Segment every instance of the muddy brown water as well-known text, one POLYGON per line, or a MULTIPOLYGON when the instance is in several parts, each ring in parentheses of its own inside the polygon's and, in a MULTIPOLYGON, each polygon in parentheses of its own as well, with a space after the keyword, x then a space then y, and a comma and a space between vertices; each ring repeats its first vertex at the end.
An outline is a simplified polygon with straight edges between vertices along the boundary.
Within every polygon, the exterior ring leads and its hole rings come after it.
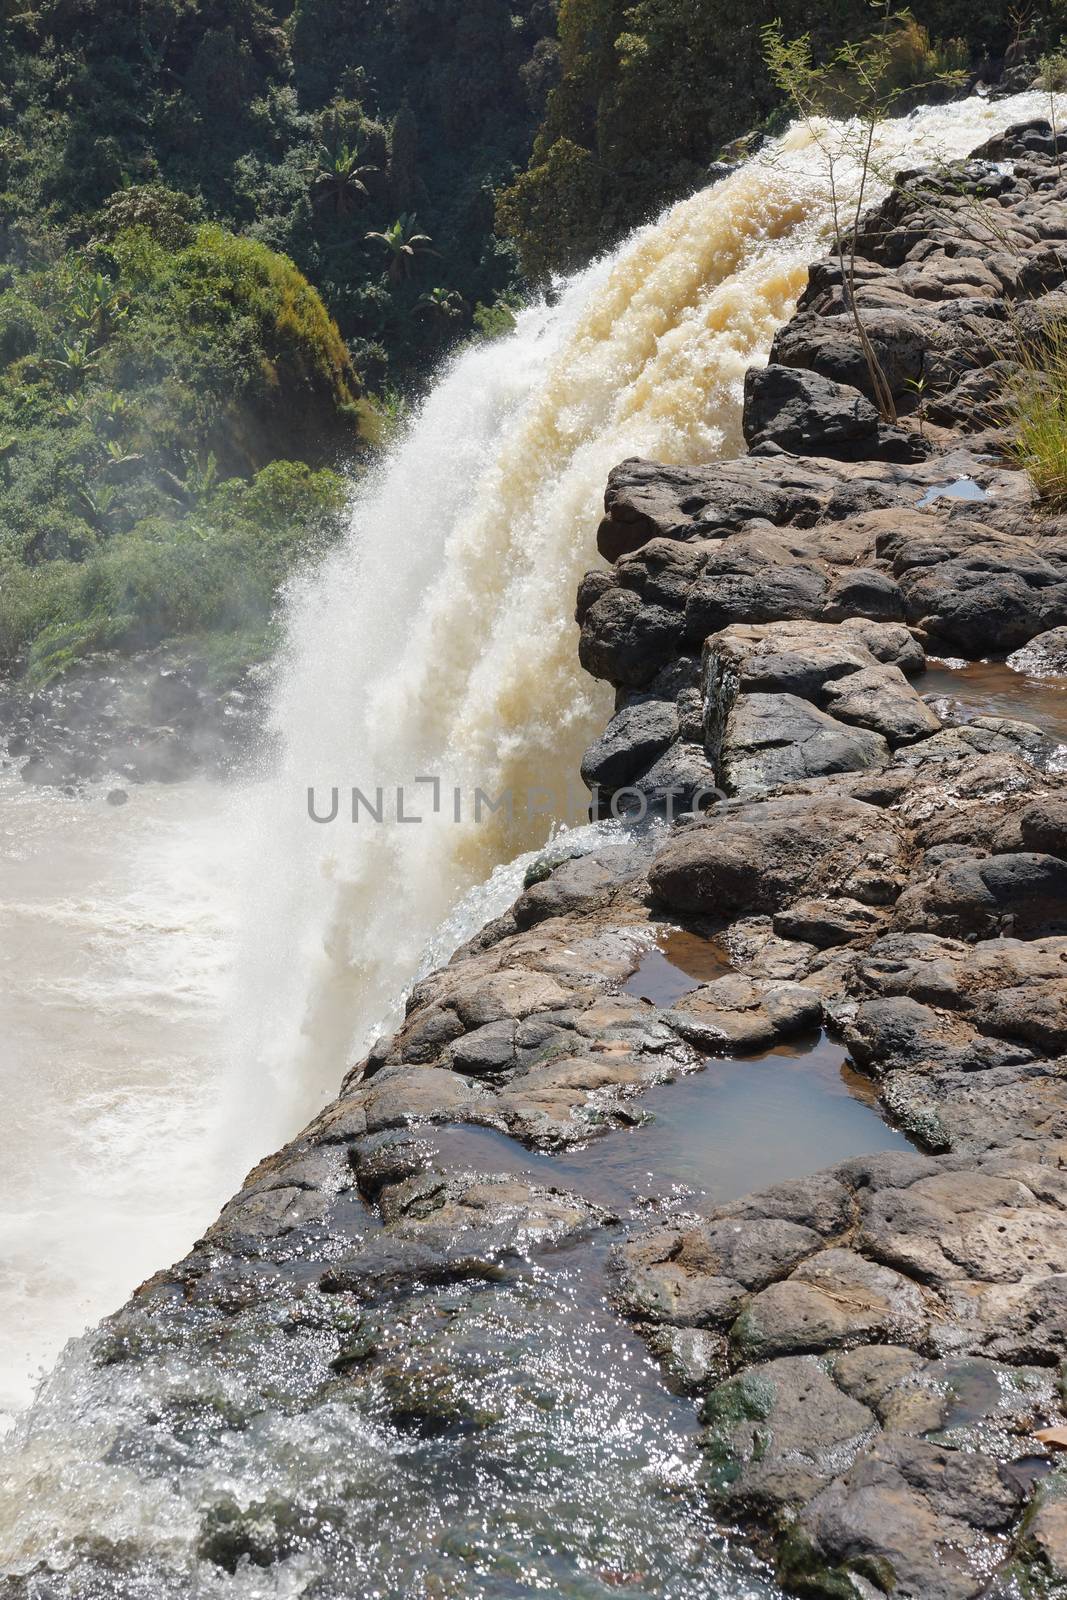
POLYGON ((914 682, 918 692, 926 698, 935 697, 934 706, 942 716, 968 721, 985 715, 1032 723, 1058 743, 1067 743, 1067 678, 1037 678, 1014 670, 1004 662, 980 661, 957 665, 935 660, 914 682), (943 700, 947 703, 943 711, 938 703, 943 700))

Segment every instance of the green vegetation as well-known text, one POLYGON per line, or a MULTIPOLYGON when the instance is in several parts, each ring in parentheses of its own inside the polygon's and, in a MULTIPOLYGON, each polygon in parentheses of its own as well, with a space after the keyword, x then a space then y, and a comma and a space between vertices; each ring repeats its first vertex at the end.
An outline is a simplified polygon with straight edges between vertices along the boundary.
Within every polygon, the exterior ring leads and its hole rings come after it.
MULTIPOLYGON (((104 220, 105 235, 90 249, 68 250, 37 269, 0 271, 0 662, 57 665, 104 644, 142 645, 191 629, 265 623, 285 560, 339 509, 342 480, 324 464, 340 452, 351 453, 364 409, 348 351, 319 297, 288 259, 209 223, 193 227, 153 195, 159 227, 146 220, 115 232, 116 208, 104 220), (293 519, 290 533, 277 520, 282 512, 293 519)), ((135 196, 129 210, 145 219, 152 207, 135 196)))
POLYGON ((241 653, 262 648, 278 585, 299 555, 339 528, 343 478, 404 411, 405 397, 446 344, 504 324, 516 269, 514 252, 492 236, 493 189, 523 161, 547 90, 534 52, 556 28, 551 0, 386 0, 204 0, 0 0, 0 669, 45 678, 93 647, 138 647, 173 635, 233 630, 241 653))
POLYGON ((1067 322, 1051 322, 1036 338, 1016 337, 1020 362, 1019 375, 1011 382, 1007 410, 1013 427, 1015 455, 1020 464, 1028 470, 1039 498, 1050 512, 1067 510, 1067 322))
MULTIPOLYGON (((830 0, 815 17, 805 0, 750 0, 741 8, 724 0, 561 0, 559 26, 561 82, 551 92, 529 167, 498 199, 498 226, 516 242, 525 270, 533 277, 568 270, 696 186, 727 143, 776 113, 780 92, 763 54, 762 29, 776 23, 788 39, 810 32, 814 64, 826 64, 848 39, 864 40, 873 29, 867 0, 830 0)), ((900 88, 938 76, 943 71, 1002 57, 1012 42, 1034 30, 1010 0, 931 0, 922 7, 923 25, 897 35, 895 68, 900 88)), ((1042 28, 1053 25, 1045 7, 1032 9, 1042 28)))

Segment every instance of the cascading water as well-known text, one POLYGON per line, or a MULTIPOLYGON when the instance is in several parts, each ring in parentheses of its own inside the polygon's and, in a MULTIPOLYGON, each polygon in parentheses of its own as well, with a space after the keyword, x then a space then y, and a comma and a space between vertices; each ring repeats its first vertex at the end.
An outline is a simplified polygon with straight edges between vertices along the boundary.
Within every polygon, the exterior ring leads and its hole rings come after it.
MULTIPOLYGON (((708 460, 737 451, 743 372, 765 355, 826 238, 830 212, 824 153, 806 128, 796 127, 768 152, 673 209, 564 286, 555 305, 526 309, 510 339, 462 355, 445 372, 386 466, 356 495, 348 540, 290 595, 288 637, 274 710, 282 757, 249 822, 251 935, 242 968, 239 1098, 269 1107, 267 1127, 256 1122, 247 1155, 278 1138, 336 1089, 340 1068, 396 1003, 426 940, 461 894, 502 862, 543 841, 548 823, 537 807, 546 791, 563 817, 583 749, 607 719, 608 696, 579 670, 571 605, 580 575, 597 560, 594 539, 607 472, 628 455, 676 463, 708 460), (417 826, 349 820, 352 785, 395 809, 395 786, 404 785, 406 812, 425 816, 417 826), (513 794, 516 814, 470 814, 475 790, 513 794), (310 786, 324 815, 337 786, 338 818, 327 826, 309 822, 305 797, 310 786), (432 790, 419 776, 441 781, 441 810, 432 814, 432 790), (455 821, 452 793, 459 788, 463 821, 455 821)), ((883 173, 965 153, 1008 123, 1043 109, 1037 95, 991 105, 979 100, 917 112, 880 128, 868 198, 884 193, 883 173)), ((859 177, 846 145, 834 175, 846 209, 859 177)))
MULTIPOLYGON (((218 804, 232 870, 214 858, 203 894, 243 908, 229 1034, 197 1047, 205 1104, 223 1062, 230 1101, 213 1178, 197 1177, 205 1220, 244 1159, 278 1141, 335 1089, 348 1056, 396 1005, 436 927, 438 957, 514 894, 516 873, 506 871, 449 920, 457 901, 519 852, 541 845, 550 822, 543 812, 471 818, 472 792, 551 790, 559 802, 607 708, 604 694, 579 672, 571 605, 578 577, 595 559, 594 536, 608 469, 635 453, 674 462, 705 460, 738 448, 741 379, 790 310, 828 230, 829 208, 820 152, 805 129, 794 129, 768 153, 668 213, 563 287, 555 304, 527 309, 510 339, 463 354, 446 370, 391 458, 355 498, 349 540, 293 588, 273 715, 279 759, 260 782, 218 804), (406 788, 408 810, 428 813, 431 790, 418 777, 440 779, 443 810, 418 825, 348 821, 347 791, 406 788), (340 788, 339 818, 317 825, 306 814, 309 786, 322 806, 340 788), (452 788, 464 797, 463 821, 452 821, 452 788)), ((233 1581, 198 1560, 199 1506, 225 1489, 245 1504, 308 1484, 349 1504, 345 1568, 314 1593, 395 1593, 375 1540, 386 1527, 398 1548, 420 1549, 450 1493, 451 1463, 413 1457, 390 1435, 336 1406, 268 1418, 243 1433, 225 1431, 225 1417, 262 1379, 260 1348, 219 1378, 216 1413, 168 1436, 174 1457, 136 1433, 148 1402, 136 1374, 94 1367, 84 1348, 72 1348, 0 1456, 0 1571, 31 1571, 42 1559, 62 1565, 87 1534, 124 1553, 115 1584, 95 1594, 305 1593, 299 1563, 260 1578, 246 1569, 233 1581)), ((513 1448, 531 1466, 530 1517, 559 1520, 558 1486, 580 1459, 573 1525, 617 1518, 622 1562, 642 1547, 648 1594, 688 1596, 765 1592, 741 1578, 694 1569, 692 1463, 674 1413, 656 1417, 653 1388, 586 1370, 584 1348, 553 1328, 554 1302, 517 1296, 516 1360, 581 1400, 559 1426, 535 1405, 515 1413, 513 1448), (603 1381, 615 1423, 588 1396, 603 1381), (631 1471, 639 1434, 645 1477, 631 1471)), ((1040 96, 987 104, 979 100, 918 112, 880 130, 878 157, 886 168, 964 154, 1000 128, 1046 109, 1040 96)), ((201 1129, 157 1128, 153 1101, 134 1090, 126 1114, 125 1143, 154 1140, 155 1169, 177 1169, 201 1129)), ((111 1251, 106 1273, 94 1266, 91 1240, 81 1248, 82 1298, 76 1321, 105 1310, 117 1291, 111 1251)), ((69 1102, 56 1098, 55 1158, 80 1149, 91 1091, 74 1084, 69 1102)), ((20 1317, 20 1297, 54 1293, 54 1325, 75 1332, 64 1293, 16 1283, 4 1319, 20 1317)), ((488 1495, 483 1509, 497 1539, 511 1511, 488 1495)), ((129 1261, 129 1282, 155 1264, 141 1242, 129 1261)), ((178 1396, 189 1371, 177 1354, 165 1378, 178 1396)), ((151 1182, 126 1196, 128 1208, 156 1203, 151 1182)), ((857 178, 846 157, 836 171, 845 195, 857 178)), ((221 938, 214 958, 224 970, 233 948, 221 938)), ((484 1593, 516 1593, 499 1577, 484 1593)), ((29 1073, 12 1091, 33 1094, 29 1073)), ((58 1057, 67 1040, 41 1042, 58 1057)))

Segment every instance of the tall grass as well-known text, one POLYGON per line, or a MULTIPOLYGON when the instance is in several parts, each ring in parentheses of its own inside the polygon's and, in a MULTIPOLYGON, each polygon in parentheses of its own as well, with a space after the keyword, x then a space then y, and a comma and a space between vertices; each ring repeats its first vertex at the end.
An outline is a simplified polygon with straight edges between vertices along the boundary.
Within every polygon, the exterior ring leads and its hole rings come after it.
POLYGON ((1019 338, 1018 371, 1009 384, 1007 419, 1012 429, 1011 454, 1029 473, 1039 498, 1049 510, 1067 510, 1067 320, 1060 320, 1046 325, 1038 334, 1019 338))

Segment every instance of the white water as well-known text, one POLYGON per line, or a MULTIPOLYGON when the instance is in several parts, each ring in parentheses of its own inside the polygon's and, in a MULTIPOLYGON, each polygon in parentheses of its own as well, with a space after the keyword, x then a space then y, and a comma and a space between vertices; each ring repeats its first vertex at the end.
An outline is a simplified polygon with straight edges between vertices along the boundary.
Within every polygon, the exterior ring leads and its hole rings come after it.
MULTIPOLYGON (((577 579, 595 559, 595 533, 607 471, 628 454, 691 462, 737 450, 741 380, 789 312, 828 225, 826 188, 808 134, 795 130, 775 152, 682 204, 565 286, 555 307, 527 310, 511 339, 462 356, 440 380, 403 443, 354 505, 350 539, 291 595, 289 634, 273 719, 283 745, 278 770, 240 795, 203 785, 137 790, 125 811, 30 791, 6 776, 0 795, 5 856, 0 892, 5 1114, 1 1134, 0 1407, 16 1408, 65 1338, 112 1307, 151 1268, 178 1254, 233 1186, 242 1165, 293 1130, 335 1088, 346 1060, 396 1003, 428 940, 460 896, 546 833, 545 816, 458 826, 443 817, 416 827, 309 823, 306 787, 389 786, 431 773, 469 793, 548 784, 561 796, 584 746, 604 718, 608 696, 579 672, 571 607, 577 579)), ((924 111, 884 129, 881 154, 890 166, 964 154, 1004 125, 1045 112, 1039 95, 988 104, 978 101, 924 111)), ((454 928, 453 940, 512 898, 514 874, 454 928)))
POLYGON ((144 787, 125 808, 30 787, 10 771, 0 775, 0 1075, 4 1112, 0 1120, 0 1425, 30 1398, 35 1376, 53 1361, 64 1340, 122 1300, 137 1281, 186 1248, 208 1215, 204 1206, 236 1172, 220 1173, 210 1158, 210 1139, 219 1117, 217 1085, 227 966, 239 915, 224 864, 227 839, 220 827, 220 793, 210 784, 144 787))

